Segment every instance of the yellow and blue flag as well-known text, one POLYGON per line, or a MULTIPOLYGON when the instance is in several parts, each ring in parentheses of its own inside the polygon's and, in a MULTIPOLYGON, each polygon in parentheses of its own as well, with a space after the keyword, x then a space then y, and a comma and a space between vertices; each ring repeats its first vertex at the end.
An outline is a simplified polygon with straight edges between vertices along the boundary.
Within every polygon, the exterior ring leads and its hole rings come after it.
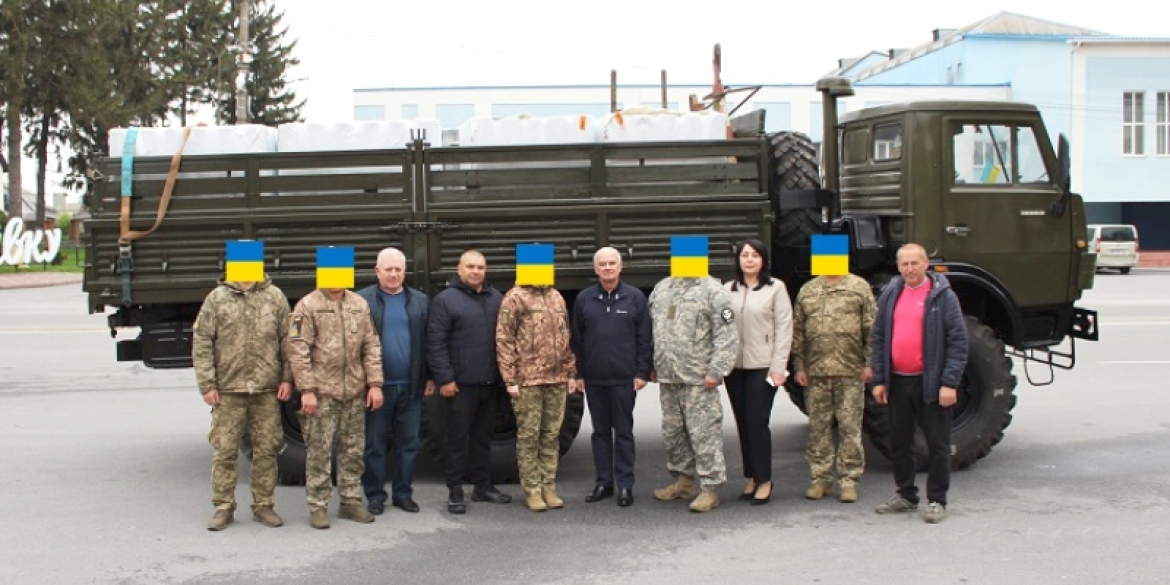
POLYGON ((225 280, 231 282, 260 282, 264 280, 264 246, 262 241, 252 240, 237 240, 226 242, 225 265, 226 271, 225 280))
POLYGON ((811 240, 811 273, 815 276, 843 276, 849 273, 849 235, 812 235, 811 240))
POLYGON ((516 284, 522 286, 550 286, 554 284, 554 246, 550 244, 516 244, 516 284))
POLYGON ((671 236, 671 276, 675 278, 704 278, 708 276, 708 238, 704 236, 671 236))
POLYGON ((998 183, 1001 175, 1001 168, 997 163, 989 162, 985 164, 981 179, 982 184, 991 184, 998 183))
POLYGON ((317 247, 317 288, 340 288, 349 289, 354 287, 355 274, 354 270, 355 260, 354 247, 330 247, 317 247))

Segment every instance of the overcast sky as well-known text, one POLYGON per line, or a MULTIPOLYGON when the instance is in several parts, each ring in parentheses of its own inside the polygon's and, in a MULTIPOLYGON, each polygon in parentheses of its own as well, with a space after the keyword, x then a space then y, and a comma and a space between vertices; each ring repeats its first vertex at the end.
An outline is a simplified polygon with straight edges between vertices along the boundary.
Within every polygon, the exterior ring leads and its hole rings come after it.
POLYGON ((722 44, 724 83, 732 86, 771 83, 811 83, 836 66, 837 59, 896 48, 909 48, 930 40, 933 28, 961 28, 1002 10, 1113 34, 1132 36, 1170 36, 1170 26, 1136 4, 1061 0, 1018 0, 1011 2, 916 0, 886 2, 849 0, 791 2, 743 0, 716 2, 662 2, 598 0, 587 2, 508 0, 464 2, 460 0, 274 0, 284 11, 290 37, 298 39, 297 54, 303 63, 293 72, 298 94, 308 100, 305 113, 308 122, 352 120, 352 90, 360 88, 507 85, 608 85, 610 70, 617 70, 619 83, 658 84, 661 69, 666 69, 669 83, 710 84, 713 44, 722 44))

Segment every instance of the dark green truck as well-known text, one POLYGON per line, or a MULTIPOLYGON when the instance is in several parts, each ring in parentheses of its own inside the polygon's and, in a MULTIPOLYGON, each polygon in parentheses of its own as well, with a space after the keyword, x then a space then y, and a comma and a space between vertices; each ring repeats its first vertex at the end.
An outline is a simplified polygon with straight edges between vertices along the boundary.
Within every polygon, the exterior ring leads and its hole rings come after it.
MULTIPOLYGON (((116 308, 108 317, 110 328, 140 327, 137 339, 117 341, 117 358, 157 368, 190 367, 191 325, 203 299, 223 272, 225 241, 256 238, 265 242, 265 269, 294 303, 315 286, 315 247, 325 244, 355 247, 358 287, 375 282, 372 270, 378 249, 393 245, 405 251, 410 284, 433 294, 450 279, 460 252, 471 246, 486 253, 490 281, 506 289, 514 277, 514 245, 518 242, 554 243, 557 285, 569 300, 593 279, 592 255, 601 245, 618 247, 625 259, 624 280, 647 290, 669 273, 669 236, 693 234, 709 236, 712 275, 731 278, 733 243, 749 236, 773 242, 776 273, 794 294, 809 277, 809 234, 849 233, 852 269, 879 287, 895 273, 894 254, 902 242, 921 242, 954 284, 969 320, 972 352, 955 421, 955 464, 964 467, 988 452, 1010 420, 1015 382, 1007 352, 1061 368, 1073 366, 1072 338, 1096 339, 1095 314, 1073 306, 1092 282, 1094 259, 1087 247, 1082 199, 1067 190, 1067 157, 1055 154, 1036 108, 1014 103, 930 102, 883 106, 836 119, 836 98, 851 90, 843 80, 827 79, 820 86, 826 98, 825 188, 821 188, 815 147, 801 134, 764 135, 761 111, 733 121, 736 138, 706 141, 433 148, 421 137, 395 150, 188 156, 182 159, 168 208, 156 232, 127 244, 120 243, 122 161, 106 158, 86 200, 93 217, 86 224, 87 264, 83 287, 93 314, 116 308)), ((140 230, 154 224, 171 157, 150 157, 134 160, 130 226, 140 230)), ((285 409, 286 447, 280 456, 283 481, 303 480, 303 450, 293 400, 285 409)), ((497 427, 498 479, 508 479, 515 425, 506 407, 497 427)), ((866 414, 872 444, 885 453, 885 411, 872 406, 866 414)), ((578 396, 569 406, 561 447, 567 449, 579 428, 583 407, 578 396)), ((437 450, 442 416, 430 407, 424 417, 424 445, 437 450)), ((800 387, 787 388, 795 403, 803 406, 800 387)))

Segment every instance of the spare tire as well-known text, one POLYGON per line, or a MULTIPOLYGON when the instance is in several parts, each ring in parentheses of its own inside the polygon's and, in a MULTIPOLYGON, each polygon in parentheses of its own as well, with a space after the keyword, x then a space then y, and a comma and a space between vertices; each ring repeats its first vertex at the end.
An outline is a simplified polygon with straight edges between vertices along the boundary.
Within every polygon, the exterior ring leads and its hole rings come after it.
POLYGON ((803 206, 794 208, 784 200, 786 192, 817 190, 821 186, 816 149, 807 135, 801 133, 784 131, 768 136, 771 155, 769 167, 772 176, 769 193, 775 220, 773 227, 773 246, 790 247, 809 247, 811 235, 821 232, 821 209, 816 206, 803 206))
MULTIPOLYGON (((1013 364, 1006 354, 1003 341, 997 338, 990 328, 968 315, 965 320, 969 345, 969 355, 958 393, 958 403, 953 407, 951 440, 952 446, 952 468, 965 469, 991 452, 992 448, 1002 440, 1006 428, 1012 420, 1011 412, 1017 401, 1014 391, 1018 380, 1011 373, 1013 364)), ((876 403, 871 395, 867 395, 865 429, 871 443, 881 453, 889 459, 889 419, 887 406, 876 403)), ((917 467, 925 471, 927 463, 927 446, 921 431, 916 431, 914 451, 917 467)))

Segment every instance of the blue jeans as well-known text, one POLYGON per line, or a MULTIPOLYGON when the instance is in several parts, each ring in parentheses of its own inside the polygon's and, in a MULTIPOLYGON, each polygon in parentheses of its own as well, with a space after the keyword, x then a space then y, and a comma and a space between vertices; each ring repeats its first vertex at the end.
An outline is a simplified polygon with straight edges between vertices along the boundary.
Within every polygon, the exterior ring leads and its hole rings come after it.
POLYGON ((385 502, 387 498, 385 487, 387 463, 387 457, 393 449, 393 464, 391 475, 393 500, 412 498, 413 492, 412 485, 419 446, 419 429, 421 421, 422 396, 415 393, 408 383, 383 386, 384 403, 380 409, 366 413, 366 424, 365 470, 362 476, 363 489, 369 502, 385 502))

